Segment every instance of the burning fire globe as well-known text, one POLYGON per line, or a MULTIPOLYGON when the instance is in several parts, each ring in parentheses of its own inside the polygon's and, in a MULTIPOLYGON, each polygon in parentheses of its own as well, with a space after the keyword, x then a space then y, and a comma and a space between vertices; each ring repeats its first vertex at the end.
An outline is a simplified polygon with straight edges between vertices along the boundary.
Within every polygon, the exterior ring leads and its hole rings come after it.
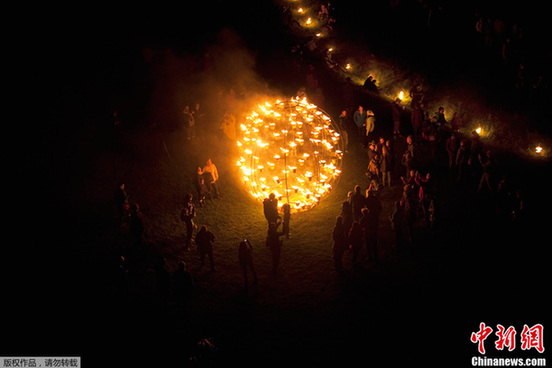
POLYGON ((324 196, 328 194, 340 174, 343 155, 341 139, 341 133, 328 114, 305 99, 292 98, 285 101, 280 100, 270 101, 260 105, 245 117, 240 126, 237 143, 239 154, 237 164, 241 171, 241 177, 246 188, 253 196, 261 201, 274 192, 280 207, 285 203, 289 203, 291 212, 307 211, 317 205, 324 196))

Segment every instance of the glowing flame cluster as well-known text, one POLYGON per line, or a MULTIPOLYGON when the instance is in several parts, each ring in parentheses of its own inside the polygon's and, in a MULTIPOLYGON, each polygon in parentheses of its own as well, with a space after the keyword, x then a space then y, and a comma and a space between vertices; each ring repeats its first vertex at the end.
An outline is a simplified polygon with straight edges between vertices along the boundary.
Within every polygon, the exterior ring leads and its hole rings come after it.
POLYGON ((237 164, 241 171, 243 181, 247 189, 256 199, 263 200, 273 192, 279 200, 279 206, 289 202, 292 212, 304 211, 313 207, 331 190, 333 181, 339 177, 343 153, 341 149, 341 135, 328 115, 305 99, 292 98, 287 101, 266 102, 247 115, 241 125, 237 143, 239 154, 237 164))

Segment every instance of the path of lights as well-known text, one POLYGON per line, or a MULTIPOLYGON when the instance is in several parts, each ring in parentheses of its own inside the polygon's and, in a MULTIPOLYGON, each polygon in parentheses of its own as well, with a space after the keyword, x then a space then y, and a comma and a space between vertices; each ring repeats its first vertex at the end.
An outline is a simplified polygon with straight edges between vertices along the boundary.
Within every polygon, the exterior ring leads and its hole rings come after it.
POLYGON ((278 200, 279 207, 288 202, 293 213, 312 209, 330 191, 335 180, 339 177, 343 154, 340 133, 330 117, 315 105, 308 103, 306 99, 291 98, 287 101, 278 100, 261 104, 245 118, 238 133, 238 142, 239 157, 237 164, 241 171, 243 181, 247 189, 255 198, 262 200, 274 192, 278 200))

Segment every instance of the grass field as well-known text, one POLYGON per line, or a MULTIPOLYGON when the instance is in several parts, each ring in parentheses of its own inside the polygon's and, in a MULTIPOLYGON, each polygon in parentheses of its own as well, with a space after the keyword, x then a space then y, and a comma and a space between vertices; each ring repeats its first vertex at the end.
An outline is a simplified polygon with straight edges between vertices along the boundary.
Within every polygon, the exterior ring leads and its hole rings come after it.
MULTIPOLYGON (((261 204, 248 194, 239 182, 233 154, 234 144, 215 131, 205 142, 187 142, 177 133, 163 133, 149 126, 139 126, 125 131, 113 149, 99 149, 75 182, 73 192, 65 194, 78 204, 75 215, 74 240, 87 259, 91 289, 97 293, 98 309, 117 310, 110 277, 117 256, 125 255, 129 269, 129 297, 126 302, 136 323, 124 322, 124 326, 139 335, 153 326, 165 332, 165 328, 151 321, 157 321, 170 330, 169 326, 182 329, 184 336, 197 339, 213 337, 216 345, 221 348, 220 359, 228 359, 242 349, 255 349, 265 359, 289 359, 289 353, 303 349, 310 354, 339 346, 324 346, 335 342, 335 336, 328 336, 328 341, 315 348, 326 334, 368 334, 365 338, 373 342, 373 336, 359 327, 366 323, 379 323, 401 303, 412 297, 429 308, 424 299, 430 289, 426 264, 417 253, 399 254, 394 247, 395 241, 388 219, 394 201, 402 195, 402 185, 384 188, 381 193, 383 211, 380 218, 379 247, 382 263, 378 266, 362 262, 361 267, 353 268, 350 253, 345 254, 344 263, 347 270, 343 275, 335 271, 332 258, 332 229, 348 192, 358 183, 364 191, 369 184, 364 174, 368 161, 364 150, 353 140, 343 162, 342 174, 330 194, 310 211, 291 215, 291 239, 284 239, 279 275, 273 276, 271 254, 264 244, 267 229, 261 204), (214 253, 216 272, 211 272, 208 267, 200 268, 199 257, 195 250, 184 251, 185 225, 178 219, 186 192, 195 193, 192 174, 210 156, 220 171, 220 189, 222 197, 197 208, 196 225, 205 225, 215 234, 214 253), (160 256, 166 259, 166 270, 173 272, 178 261, 183 260, 187 263, 195 281, 195 292, 189 306, 188 318, 184 319, 171 301, 167 310, 160 307, 155 264, 160 256), (143 252, 134 252, 127 228, 118 228, 112 201, 114 189, 119 181, 124 181, 131 203, 138 203, 146 219, 146 246, 143 252), (254 247, 254 263, 259 279, 258 284, 245 291, 243 277, 239 268, 237 246, 243 238, 250 239, 254 247), (359 319, 360 326, 351 325, 348 319, 359 313, 363 314, 362 308, 379 315, 378 321, 359 319), (231 339, 235 334, 240 340, 231 339)), ((92 146, 105 147, 101 134, 92 146)), ((181 344, 188 347, 194 345, 186 340, 181 344)), ((359 259, 364 259, 364 248, 359 259)))

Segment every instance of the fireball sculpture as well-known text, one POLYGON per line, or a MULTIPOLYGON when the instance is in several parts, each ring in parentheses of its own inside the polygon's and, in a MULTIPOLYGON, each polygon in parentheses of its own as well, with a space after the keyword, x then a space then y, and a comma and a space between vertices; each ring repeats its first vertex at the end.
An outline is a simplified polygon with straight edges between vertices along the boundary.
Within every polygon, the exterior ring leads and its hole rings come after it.
POLYGON ((334 182, 339 177, 343 154, 339 129, 332 123, 332 119, 323 111, 304 99, 292 98, 286 101, 277 100, 271 103, 267 102, 260 105, 246 117, 239 130, 237 143, 239 152, 238 166, 241 170, 243 181, 247 189, 253 196, 261 201, 273 192, 279 200, 279 206, 289 202, 292 212, 304 211, 312 208, 330 191, 334 182))

